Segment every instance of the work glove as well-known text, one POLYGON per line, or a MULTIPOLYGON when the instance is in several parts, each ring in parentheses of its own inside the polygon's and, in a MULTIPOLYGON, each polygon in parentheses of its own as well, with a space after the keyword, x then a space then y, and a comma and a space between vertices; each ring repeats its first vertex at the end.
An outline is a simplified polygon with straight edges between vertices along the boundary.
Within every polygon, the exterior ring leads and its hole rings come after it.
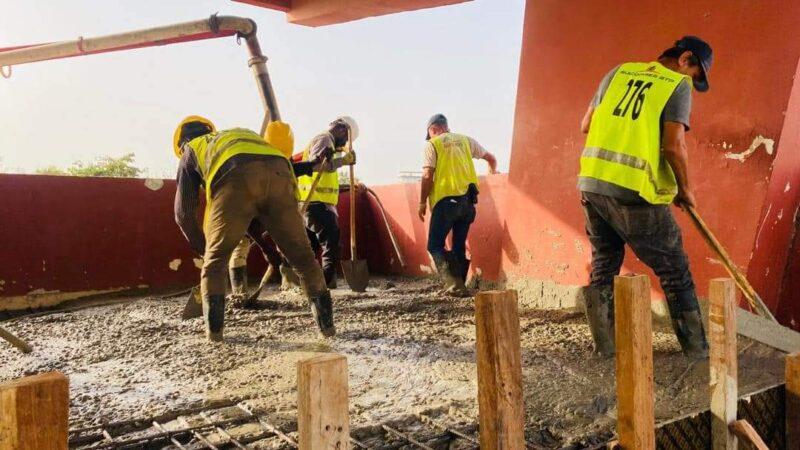
POLYGON ((340 159, 341 159, 341 164, 342 166, 347 165, 354 165, 356 162, 356 156, 355 152, 351 150, 350 152, 346 152, 340 159))

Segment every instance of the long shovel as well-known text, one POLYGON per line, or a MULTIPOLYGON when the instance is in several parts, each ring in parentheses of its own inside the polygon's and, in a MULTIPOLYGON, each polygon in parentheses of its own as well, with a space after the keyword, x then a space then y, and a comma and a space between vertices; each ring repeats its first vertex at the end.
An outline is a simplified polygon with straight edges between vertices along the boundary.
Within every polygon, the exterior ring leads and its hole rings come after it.
POLYGON ((707 243, 720 258, 729 274, 733 277, 737 285, 752 308, 760 315, 777 323, 777 321, 770 311, 742 273, 736 266, 726 251, 694 208, 687 205, 683 205, 696 226, 707 243))
MULTIPOLYGON (((358 292, 365 292, 369 281, 369 272, 367 264, 365 260, 357 260, 356 235, 355 219, 356 215, 356 194, 354 170, 353 164, 349 166, 350 186, 350 238, 351 260, 342 260, 341 263, 344 277, 351 290, 358 292)), ((348 151, 352 151, 352 143, 351 136, 348 135, 348 151)))

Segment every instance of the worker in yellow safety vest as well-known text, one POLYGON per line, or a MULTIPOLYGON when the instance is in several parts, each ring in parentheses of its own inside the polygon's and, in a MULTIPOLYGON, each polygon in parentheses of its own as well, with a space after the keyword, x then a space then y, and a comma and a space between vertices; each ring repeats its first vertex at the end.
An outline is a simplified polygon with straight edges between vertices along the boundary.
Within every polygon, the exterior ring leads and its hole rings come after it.
POLYGON ((470 263, 466 256, 466 242, 470 227, 476 216, 475 204, 478 200, 478 179, 472 158, 487 160, 491 174, 497 173, 497 162, 495 157, 471 137, 450 132, 446 116, 437 113, 428 121, 425 148, 420 202, 418 212, 420 220, 424 221, 429 204, 431 211, 427 248, 445 285, 445 293, 457 296, 469 295, 465 285, 470 263), (452 245, 449 251, 445 249, 446 238, 452 231, 452 245))
POLYGON ((673 327, 684 354, 691 359, 707 358, 708 348, 688 259, 683 247, 681 233, 670 209, 670 204, 695 206, 696 202, 688 172, 688 158, 685 132, 689 130, 692 88, 704 93, 709 88, 708 75, 713 59, 712 47, 698 37, 685 35, 653 62, 628 62, 615 67, 604 78, 582 121, 582 131, 588 134, 580 161, 579 187, 586 221, 586 229, 592 248, 591 282, 585 291, 587 317, 598 354, 611 355, 615 352, 613 280, 622 267, 626 243, 638 258, 654 270, 666 295, 673 327))
POLYGON ((203 257, 201 277, 201 292, 207 339, 219 342, 223 337, 227 266, 233 250, 244 236, 252 221, 258 218, 296 270, 311 305, 312 313, 322 334, 327 337, 335 334, 331 296, 325 285, 322 272, 314 259, 297 207, 296 179, 289 161, 282 151, 269 144, 255 132, 240 128, 218 131, 209 120, 199 116, 190 116, 183 120, 176 129, 173 137, 173 149, 180 161, 177 176, 177 188, 175 202, 175 220, 194 251, 203 257), (202 229, 198 223, 196 212, 199 205, 199 191, 205 190, 206 205, 202 229))
MULTIPOLYGON (((328 288, 333 289, 337 287, 336 272, 340 254, 339 244, 340 236, 337 208, 339 197, 339 182, 337 169, 345 165, 355 164, 355 153, 351 148, 344 153, 349 138, 351 143, 358 138, 359 129, 355 120, 348 116, 341 116, 330 123, 328 130, 314 137, 303 152, 302 161, 323 160, 324 162, 316 167, 311 175, 298 177, 298 187, 301 202, 310 202, 304 216, 304 221, 314 251, 320 250, 321 265, 328 288), (313 194, 311 192, 312 185, 319 172, 323 172, 313 194)), ((291 275, 283 272, 285 268, 281 266, 283 277, 291 275)))

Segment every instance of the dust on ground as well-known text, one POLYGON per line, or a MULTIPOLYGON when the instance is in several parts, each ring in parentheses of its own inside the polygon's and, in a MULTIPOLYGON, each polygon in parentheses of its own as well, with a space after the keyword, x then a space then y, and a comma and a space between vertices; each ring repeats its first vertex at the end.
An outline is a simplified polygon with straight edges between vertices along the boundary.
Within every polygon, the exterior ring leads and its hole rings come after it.
MULTIPOLYGON (((475 424, 478 418, 475 355, 475 334, 473 300, 437 296, 434 282, 426 279, 374 279, 367 293, 355 294, 343 287, 334 291, 336 338, 319 338, 307 305, 297 292, 280 292, 275 286, 264 292, 255 310, 227 310, 224 343, 210 343, 204 339, 202 319, 180 320, 185 297, 166 299, 147 297, 128 302, 15 319, 2 324, 33 345, 35 351, 27 356, 0 342, 0 381, 59 369, 70 377, 70 427, 78 428, 104 422, 153 417, 172 412, 245 399, 254 409, 292 420, 296 412, 296 362, 317 352, 345 353, 349 363, 351 428, 357 429, 401 419, 418 412, 436 412, 443 422, 475 424)), ((612 436, 616 410, 613 359, 597 359, 592 355, 590 333, 581 313, 565 310, 522 309, 520 315, 527 439, 530 443, 547 448, 586 444, 612 436)), ((683 357, 673 334, 656 331, 653 338, 657 421, 708 408, 708 363, 689 364, 683 357)), ((743 395, 783 381, 782 353, 741 337, 739 341, 739 393, 743 395)))

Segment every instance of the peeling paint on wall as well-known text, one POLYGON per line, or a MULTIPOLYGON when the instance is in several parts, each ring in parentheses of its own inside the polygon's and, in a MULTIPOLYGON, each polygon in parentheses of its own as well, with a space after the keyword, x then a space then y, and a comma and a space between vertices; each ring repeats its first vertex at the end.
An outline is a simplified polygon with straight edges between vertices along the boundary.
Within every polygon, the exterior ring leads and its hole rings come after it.
POLYGON ((169 267, 171 270, 176 271, 178 270, 182 262, 182 260, 176 258, 169 263, 169 267))
POLYGON ((198 269, 202 269, 203 265, 203 260, 200 258, 194 258, 193 261, 194 266, 198 269))
POLYGON ((144 185, 148 188, 154 191, 156 191, 162 188, 164 184, 164 180, 162 179, 147 179, 144 181, 144 185))
POLYGON ((767 154, 772 156, 774 152, 774 140, 765 137, 761 135, 756 136, 748 149, 740 153, 728 152, 724 154, 725 158, 737 160, 742 163, 758 150, 757 149, 763 145, 767 154))

